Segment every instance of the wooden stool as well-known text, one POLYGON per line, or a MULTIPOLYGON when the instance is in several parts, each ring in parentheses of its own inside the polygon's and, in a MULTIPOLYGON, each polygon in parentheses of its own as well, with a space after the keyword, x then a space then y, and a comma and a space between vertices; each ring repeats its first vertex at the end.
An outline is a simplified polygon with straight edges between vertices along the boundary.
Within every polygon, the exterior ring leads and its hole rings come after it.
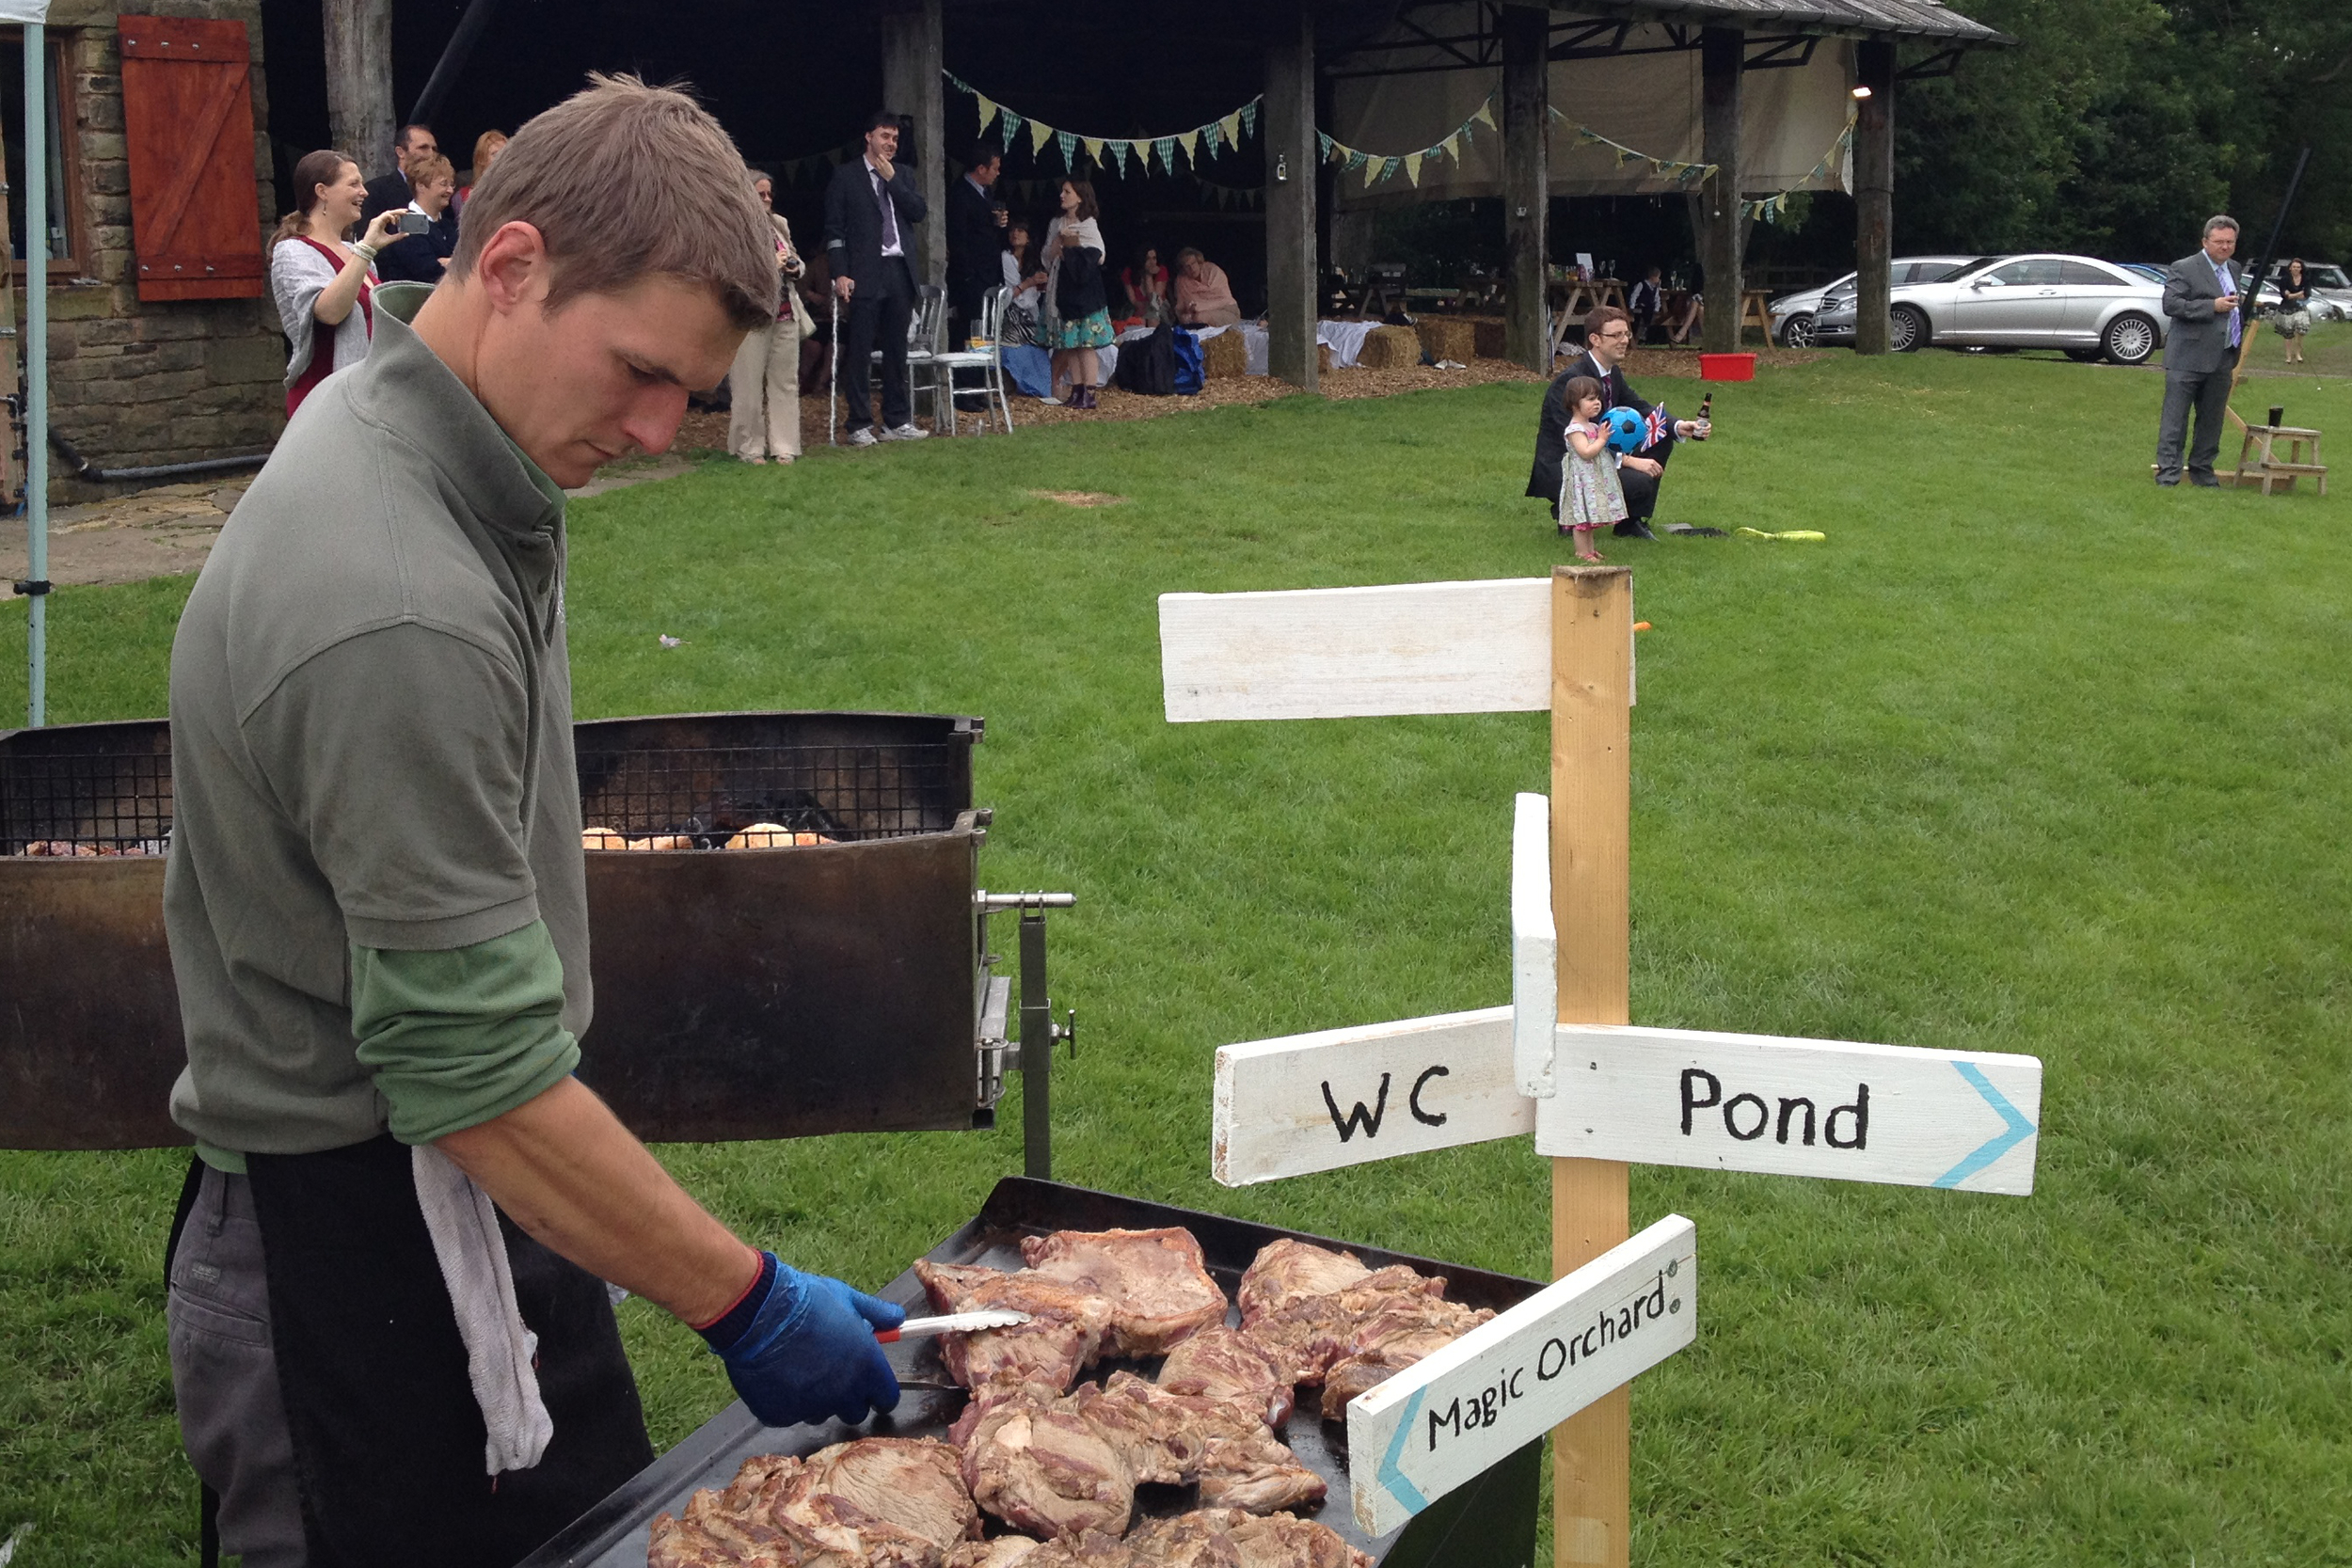
POLYGON ((1769 310, 1770 290, 1745 290, 1742 294, 1738 336, 1743 336, 1746 329, 1752 325, 1762 333, 1768 345, 1772 342, 1772 329, 1769 310))
POLYGON ((2249 424, 2247 428, 2235 478, 2238 487, 2258 483, 2264 495, 2271 495, 2274 483, 2281 489, 2292 492, 2299 476, 2311 475, 2314 480, 2318 494, 2324 499, 2327 468, 2320 460, 2318 429, 2249 424), (2275 455, 2274 443, 2284 442, 2290 450, 2283 460, 2275 455))

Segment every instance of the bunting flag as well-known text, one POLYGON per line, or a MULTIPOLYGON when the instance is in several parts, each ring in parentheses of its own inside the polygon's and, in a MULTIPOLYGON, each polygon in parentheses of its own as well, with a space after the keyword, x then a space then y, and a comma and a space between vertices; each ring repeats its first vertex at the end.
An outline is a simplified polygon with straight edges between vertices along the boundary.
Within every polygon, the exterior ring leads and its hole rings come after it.
POLYGON ((1200 144, 1205 139, 1209 159, 1239 146, 1244 137, 1256 135, 1261 97, 1188 130, 1163 136, 1120 137, 1095 136, 1053 126, 1015 112, 948 71, 942 71, 946 83, 974 100, 978 110, 980 130, 985 134, 993 120, 1000 124, 1004 146, 1011 151, 1019 127, 1028 126, 1032 155, 1041 155, 1049 142, 1057 147, 1065 169, 1076 173, 1080 149, 1100 171, 1106 152, 1123 179, 1132 154, 1140 173, 1150 174, 1155 154, 1169 176, 1177 173, 1177 150, 1181 147, 1187 161, 1197 166, 1201 158, 1200 144))
POLYGON ((1790 197, 1799 191, 1819 188, 1831 181, 1832 169, 1840 167, 1850 154, 1854 130, 1854 114, 1850 110, 1847 122, 1838 136, 1808 173, 1788 189, 1769 197, 1742 200, 1740 207, 1742 217, 1776 224, 1788 214, 1790 197))
POLYGON ((1494 128, 1497 123, 1493 116, 1494 94, 1490 93, 1471 115, 1441 139, 1406 154, 1387 155, 1365 152, 1318 130, 1319 145, 1326 160, 1343 161, 1343 173, 1363 168, 1366 189, 1388 180, 1401 167, 1406 169, 1409 182, 1416 186, 1422 163, 1439 157, 1450 157, 1459 164, 1462 145, 1471 139, 1470 124, 1481 121, 1494 128))
POLYGON ((1578 144, 1594 144, 1610 149, 1615 166, 1622 167, 1630 162, 1639 161, 1647 164, 1654 174, 1684 186, 1709 177, 1715 172, 1715 166, 1653 156, 1619 143, 1581 124, 1571 121, 1557 106, 1549 106, 1549 118, 1563 123, 1578 144))

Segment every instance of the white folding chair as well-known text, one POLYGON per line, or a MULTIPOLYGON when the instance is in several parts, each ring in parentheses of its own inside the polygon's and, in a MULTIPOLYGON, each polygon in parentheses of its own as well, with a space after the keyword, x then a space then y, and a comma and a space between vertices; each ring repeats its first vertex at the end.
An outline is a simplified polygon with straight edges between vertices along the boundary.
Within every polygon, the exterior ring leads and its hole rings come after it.
POLYGON ((1001 356, 1002 319, 1007 290, 1000 287, 989 289, 982 297, 979 330, 986 346, 980 349, 944 350, 931 358, 941 381, 946 386, 946 433, 956 434, 957 420, 953 384, 955 371, 965 369, 982 372, 982 388, 988 407, 976 420, 979 430, 987 430, 992 415, 1002 420, 1002 428, 1009 434, 1012 424, 1001 356))
MULTIPOLYGON (((946 375, 937 365, 946 346, 947 292, 940 285, 921 285, 909 325, 908 367, 910 407, 921 392, 930 391, 935 429, 942 424, 941 389, 946 375)), ((871 356, 874 365, 882 363, 882 352, 876 349, 871 356)))

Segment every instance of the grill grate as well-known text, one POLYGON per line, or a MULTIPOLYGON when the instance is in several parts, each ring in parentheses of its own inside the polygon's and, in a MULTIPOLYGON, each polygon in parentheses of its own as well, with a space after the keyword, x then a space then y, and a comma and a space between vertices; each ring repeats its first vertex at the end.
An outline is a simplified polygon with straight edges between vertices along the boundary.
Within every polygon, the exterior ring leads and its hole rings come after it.
POLYGON ((583 823, 629 836, 687 835, 707 847, 755 823, 771 823, 840 842, 890 838, 951 827, 954 811, 942 809, 959 794, 960 769, 968 748, 957 743, 903 742, 893 744, 767 744, 580 750, 579 755, 583 823))
POLYGON ((167 731, 160 750, 150 737, 133 731, 121 746, 87 745, 70 750, 29 750, 10 756, 0 772, 0 854, 159 855, 167 850, 172 822, 173 797, 167 731))

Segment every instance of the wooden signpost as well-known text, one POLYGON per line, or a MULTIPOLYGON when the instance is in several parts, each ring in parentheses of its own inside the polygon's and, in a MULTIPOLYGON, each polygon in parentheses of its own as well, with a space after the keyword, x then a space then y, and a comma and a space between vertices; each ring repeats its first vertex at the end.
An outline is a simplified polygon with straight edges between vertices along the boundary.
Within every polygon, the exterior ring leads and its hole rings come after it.
POLYGON ((1635 698, 1629 570, 1558 567, 1550 578, 1219 595, 1171 594, 1160 599, 1166 705, 1170 721, 1551 710, 1551 796, 1519 795, 1513 809, 1511 1006, 1232 1046, 1218 1052, 1213 1165, 1218 1180, 1240 1184, 1534 1131, 1538 1150, 1551 1157, 1554 1286, 1350 1403, 1350 1452, 1359 1456, 1354 1503, 1363 1528, 1383 1533, 1546 1428, 1555 1432, 1554 1532, 1557 1563, 1624 1568, 1630 1550, 1629 1379, 1688 1343, 1695 1331, 1695 1240, 1692 1222, 1672 1216, 1629 1240, 1629 1163, 1655 1163, 2022 1195, 2032 1190, 2042 1067, 2033 1057, 1629 1026, 1629 710, 1635 698))

